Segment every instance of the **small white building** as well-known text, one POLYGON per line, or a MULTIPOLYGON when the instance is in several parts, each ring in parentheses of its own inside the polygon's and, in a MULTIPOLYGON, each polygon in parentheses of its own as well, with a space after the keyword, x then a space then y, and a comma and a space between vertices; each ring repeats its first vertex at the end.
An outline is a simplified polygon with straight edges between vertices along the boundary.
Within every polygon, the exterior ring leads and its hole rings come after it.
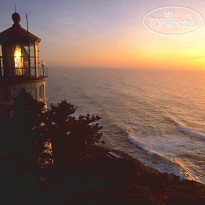
POLYGON ((21 27, 20 23, 21 17, 16 11, 12 16, 14 23, 11 27, 4 31, 0 33, 0 114, 3 109, 11 105, 13 101, 13 97, 22 89, 24 89, 32 94, 33 98, 46 104, 47 101, 45 88, 46 86, 46 82, 48 78, 43 64, 40 68, 39 61, 39 44, 41 40, 40 38, 34 35, 27 30, 21 27))

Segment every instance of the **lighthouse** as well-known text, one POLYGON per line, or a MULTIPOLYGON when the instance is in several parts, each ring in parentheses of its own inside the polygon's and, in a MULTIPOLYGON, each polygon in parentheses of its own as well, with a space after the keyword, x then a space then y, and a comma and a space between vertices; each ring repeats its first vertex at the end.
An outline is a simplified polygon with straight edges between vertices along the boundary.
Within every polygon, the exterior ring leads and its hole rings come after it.
POLYGON ((20 90, 24 89, 32 94, 33 98, 46 104, 47 100, 46 95, 46 82, 48 78, 46 69, 43 62, 41 66, 39 63, 39 44, 41 39, 28 31, 28 25, 26 30, 20 24, 21 18, 20 14, 16 12, 12 14, 13 26, 0 33, 0 113, 6 108, 12 105, 13 99, 18 93, 20 90))

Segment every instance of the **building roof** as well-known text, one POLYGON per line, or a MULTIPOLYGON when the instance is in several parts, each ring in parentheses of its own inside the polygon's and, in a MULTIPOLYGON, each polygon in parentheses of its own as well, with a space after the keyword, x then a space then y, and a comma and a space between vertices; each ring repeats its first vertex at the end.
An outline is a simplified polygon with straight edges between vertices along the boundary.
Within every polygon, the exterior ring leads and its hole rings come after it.
POLYGON ((0 33, 0 43, 17 42, 35 42, 40 42, 41 40, 40 38, 29 32, 25 29, 21 27, 20 22, 21 18, 19 14, 18 13, 14 13, 12 16, 14 23, 11 27, 0 33))

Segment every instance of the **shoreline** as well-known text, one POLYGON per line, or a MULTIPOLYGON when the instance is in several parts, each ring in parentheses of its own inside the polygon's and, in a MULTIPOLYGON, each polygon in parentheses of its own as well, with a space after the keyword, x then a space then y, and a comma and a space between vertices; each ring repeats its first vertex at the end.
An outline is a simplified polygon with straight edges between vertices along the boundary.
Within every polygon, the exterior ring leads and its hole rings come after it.
MULTIPOLYGON (((131 158, 140 162, 146 166, 150 168, 158 171, 163 174, 164 173, 177 175, 180 179, 184 180, 188 180, 198 182, 205 185, 205 183, 204 183, 198 179, 198 177, 193 175, 187 167, 181 162, 176 161, 175 159, 171 160, 157 154, 158 157, 162 157, 162 159, 167 161, 168 162, 173 166, 172 171, 168 172, 164 171, 160 167, 156 166, 155 167, 150 165, 151 163, 146 164, 146 160, 144 160, 144 161, 137 158, 136 154, 133 155, 128 153, 122 149, 118 150, 114 148, 110 147, 112 146, 107 147, 105 146, 101 146, 104 147, 106 149, 108 149, 118 151, 125 154, 131 158), (179 170, 175 170, 177 167, 181 169, 181 171, 179 170), (174 171, 176 172, 178 173, 174 173, 174 171), (180 172, 183 171, 183 173, 180 172)), ((165 169, 167 169, 166 167, 165 169)))

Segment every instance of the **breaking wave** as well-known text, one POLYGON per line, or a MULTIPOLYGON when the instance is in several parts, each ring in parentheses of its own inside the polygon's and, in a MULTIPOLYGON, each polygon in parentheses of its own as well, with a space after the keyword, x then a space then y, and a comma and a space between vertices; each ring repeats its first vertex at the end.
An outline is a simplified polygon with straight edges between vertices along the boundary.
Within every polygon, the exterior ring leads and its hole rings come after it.
POLYGON ((135 145, 143 152, 148 156, 149 160, 148 160, 143 157, 146 160, 141 162, 145 163, 148 166, 152 167, 163 173, 164 172, 169 173, 173 173, 178 176, 184 179, 188 179, 192 180, 199 181, 198 178, 194 177, 186 166, 181 162, 177 159, 172 158, 170 159, 167 158, 161 154, 149 149, 142 143, 136 140, 136 137, 130 134, 129 133, 127 137, 130 142, 135 145))
POLYGON ((167 118, 171 121, 175 123, 176 127, 179 131, 192 137, 194 137, 200 139, 205 140, 205 133, 203 133, 192 128, 187 126, 184 124, 172 118, 167 118))
POLYGON ((205 140, 205 134, 201 133, 200 132, 186 126, 181 123, 180 123, 176 125, 177 129, 185 134, 190 135, 188 136, 194 137, 205 140))

